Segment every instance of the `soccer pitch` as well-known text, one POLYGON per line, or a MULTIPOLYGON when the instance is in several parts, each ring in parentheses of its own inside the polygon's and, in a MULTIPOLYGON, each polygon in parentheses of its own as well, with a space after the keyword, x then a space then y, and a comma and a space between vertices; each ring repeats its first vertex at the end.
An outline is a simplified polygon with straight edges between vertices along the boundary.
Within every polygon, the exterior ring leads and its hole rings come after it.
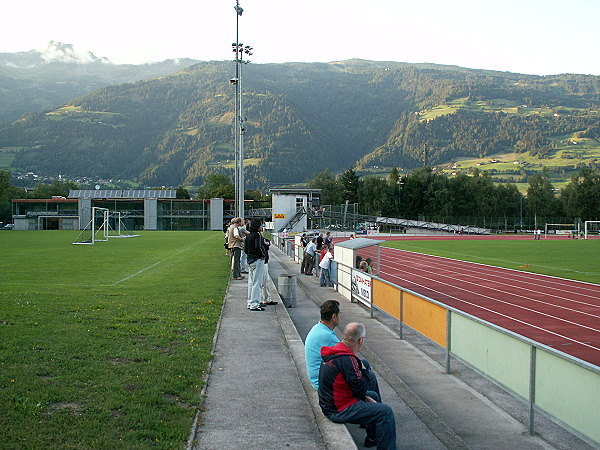
POLYGON ((114 239, 91 246, 71 245, 78 233, 62 231, 22 232, 0 232, 0 430, 0 448, 35 448, 58 447, 81 448, 180 448, 185 445, 198 404, 204 373, 211 355, 214 335, 229 277, 228 260, 224 255, 222 232, 146 232, 135 238, 114 239))
POLYGON ((458 239, 445 241, 411 241, 405 240, 387 241, 385 246, 422 253, 502 267, 595 283, 600 283, 600 240, 549 240, 542 239, 538 241, 530 240, 462 240, 458 239))

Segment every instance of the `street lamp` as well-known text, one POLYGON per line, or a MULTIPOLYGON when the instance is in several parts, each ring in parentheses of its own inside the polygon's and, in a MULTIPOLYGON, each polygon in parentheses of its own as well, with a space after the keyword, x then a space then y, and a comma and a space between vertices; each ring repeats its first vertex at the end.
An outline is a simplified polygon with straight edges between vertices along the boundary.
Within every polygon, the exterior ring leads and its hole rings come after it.
POLYGON ((251 61, 243 59, 252 55, 252 48, 248 45, 245 46, 239 42, 239 17, 242 15, 243 11, 239 4, 239 0, 236 0, 236 4, 234 8, 236 12, 236 42, 232 43, 232 50, 235 54, 235 58, 236 70, 235 77, 230 79, 230 83, 235 86, 235 104, 234 127, 235 163, 235 172, 234 176, 235 186, 235 216, 244 217, 244 141, 245 127, 244 123, 247 119, 243 116, 242 82, 242 66, 251 61))

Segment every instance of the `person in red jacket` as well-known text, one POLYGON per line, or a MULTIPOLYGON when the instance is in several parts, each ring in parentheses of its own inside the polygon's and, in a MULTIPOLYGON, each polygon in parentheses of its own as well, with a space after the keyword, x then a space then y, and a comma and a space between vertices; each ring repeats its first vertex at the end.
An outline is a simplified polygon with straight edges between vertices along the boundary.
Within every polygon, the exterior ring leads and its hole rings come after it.
POLYGON ((376 392, 367 390, 371 381, 369 371, 356 354, 362 346, 366 337, 366 331, 364 325, 360 323, 349 323, 344 329, 342 341, 332 347, 322 347, 321 352, 323 363, 320 368, 318 393, 320 406, 325 416, 335 423, 349 423, 365 425, 367 434, 364 444, 365 448, 377 445, 377 449, 389 449, 396 450, 396 430, 394 414, 390 407, 380 402, 380 398, 376 392))

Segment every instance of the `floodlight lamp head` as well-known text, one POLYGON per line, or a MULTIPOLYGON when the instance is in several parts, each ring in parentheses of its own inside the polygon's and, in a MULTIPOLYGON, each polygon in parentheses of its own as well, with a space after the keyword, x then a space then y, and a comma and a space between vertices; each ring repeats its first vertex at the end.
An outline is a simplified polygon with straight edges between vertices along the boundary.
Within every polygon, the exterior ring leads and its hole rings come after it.
POLYGON ((237 85, 238 81, 238 78, 234 78, 236 77, 230 79, 230 83, 233 85, 237 85))

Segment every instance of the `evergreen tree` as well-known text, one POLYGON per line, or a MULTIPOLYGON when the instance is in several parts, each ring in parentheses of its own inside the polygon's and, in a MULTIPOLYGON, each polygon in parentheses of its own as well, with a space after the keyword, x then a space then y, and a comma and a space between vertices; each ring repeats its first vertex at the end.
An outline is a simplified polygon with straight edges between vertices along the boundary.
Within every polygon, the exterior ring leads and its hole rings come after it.
POLYGON ((343 191, 342 198, 344 202, 347 201, 350 203, 358 203, 358 197, 360 178, 356 173, 355 169, 349 168, 341 175, 340 179, 342 186, 343 191))

